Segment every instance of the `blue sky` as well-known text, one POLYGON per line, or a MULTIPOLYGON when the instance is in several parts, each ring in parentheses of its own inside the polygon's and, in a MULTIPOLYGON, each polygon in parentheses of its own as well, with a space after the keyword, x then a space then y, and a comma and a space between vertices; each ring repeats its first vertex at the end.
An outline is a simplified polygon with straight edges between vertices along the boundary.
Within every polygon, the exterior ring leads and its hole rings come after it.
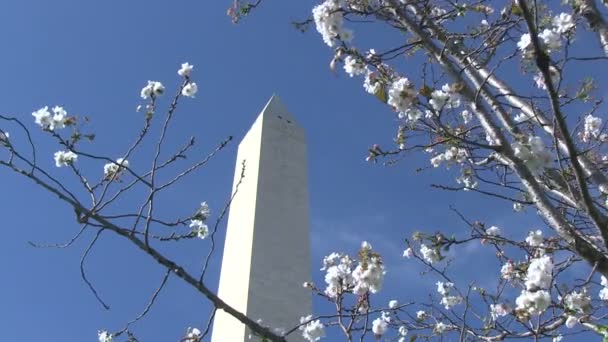
MULTIPOLYGON (((509 229, 523 238, 531 222, 523 216, 513 218, 509 204, 468 194, 453 194, 430 189, 429 183, 446 175, 443 171, 417 174, 415 168, 429 165, 425 158, 411 157, 391 168, 364 162, 367 149, 373 142, 389 143, 396 130, 393 113, 380 102, 364 93, 360 80, 352 80, 342 73, 333 74, 328 67, 332 54, 313 29, 304 35, 292 28, 289 21, 306 17, 314 3, 310 1, 270 1, 239 25, 233 25, 225 13, 230 1, 73 1, 22 0, 0 2, 0 28, 3 50, 0 60, 0 112, 22 118, 35 133, 42 164, 59 177, 70 177, 66 169, 55 169, 51 154, 59 148, 34 127, 31 112, 45 105, 63 105, 70 113, 90 116, 97 140, 86 148, 113 157, 121 156, 141 126, 142 114, 135 112, 141 87, 150 79, 162 81, 170 94, 180 82, 175 70, 185 61, 195 65, 194 77, 200 88, 195 100, 183 101, 168 141, 171 147, 181 146, 191 134, 197 137, 196 155, 203 156, 229 134, 239 141, 270 96, 276 92, 304 128, 308 136, 311 213, 314 271, 318 269, 323 255, 335 250, 354 252, 362 240, 368 240, 385 254, 388 269, 386 290, 378 299, 384 301, 394 297, 408 299, 434 290, 435 277, 422 282, 413 282, 420 269, 400 259, 404 238, 419 229, 458 231, 464 228, 448 207, 453 204, 471 216, 509 229)), ((112 309, 106 312, 95 300, 80 278, 79 260, 92 236, 88 235, 69 249, 35 249, 26 242, 61 243, 78 231, 69 208, 24 179, 0 169, 3 198, 3 236, 0 240, 0 266, 4 274, 0 287, 0 341, 28 340, 75 341, 95 340, 98 328, 115 329, 139 314, 162 277, 162 270, 144 255, 116 237, 105 236, 87 261, 89 276, 112 309)), ((187 326, 203 326, 210 305, 178 280, 172 277, 149 316, 133 329, 143 341, 176 341, 187 326)), ((208 167, 189 178, 161 199, 160 213, 182 215, 192 212, 201 200, 207 200, 217 214, 230 192, 237 143, 233 143, 208 167)), ((196 270, 207 250, 206 241, 191 241, 170 247, 182 262, 196 270)), ((209 272, 208 283, 216 287, 219 266, 217 257, 209 272)), ((467 276, 467 259, 454 265, 467 276)), ((478 259, 480 268, 494 263, 489 253, 486 260, 478 259)), ((496 277, 498 267, 488 268, 487 277, 496 277)), ((322 273, 314 272, 315 283, 322 284, 322 273)), ((140 151, 133 164, 144 157, 150 151, 140 151)), ((13 125, 5 130, 17 131, 13 125)))

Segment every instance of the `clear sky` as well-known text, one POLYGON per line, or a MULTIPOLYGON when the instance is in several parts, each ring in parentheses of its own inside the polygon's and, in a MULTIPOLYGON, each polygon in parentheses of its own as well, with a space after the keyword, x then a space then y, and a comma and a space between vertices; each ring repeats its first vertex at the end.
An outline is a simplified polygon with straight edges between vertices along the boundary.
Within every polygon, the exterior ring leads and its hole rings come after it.
MULTIPOLYGON (((40 145, 40 164, 52 170, 57 177, 69 177, 68 169, 55 169, 51 154, 59 148, 35 127, 31 112, 45 105, 63 105, 68 112, 90 116, 97 140, 86 148, 115 158, 122 154, 140 128, 143 114, 134 112, 140 102, 139 91, 148 79, 162 81, 171 94, 180 81, 175 71, 185 60, 195 65, 193 77, 200 87, 196 99, 183 101, 169 139, 170 146, 181 146, 191 134, 197 136, 197 155, 202 157, 229 134, 239 141, 270 96, 276 92, 304 128, 308 136, 314 281, 322 285, 321 257, 336 249, 354 253, 363 239, 384 253, 387 265, 387 288, 378 300, 413 298, 434 290, 435 277, 419 281, 417 268, 402 259, 403 239, 417 229, 457 231, 465 228, 448 208, 452 204, 472 217, 509 229, 523 238, 530 227, 526 218, 512 217, 510 204, 468 194, 453 194, 430 189, 429 183, 443 179, 444 171, 416 174, 416 168, 428 166, 428 159, 409 158, 396 166, 386 167, 365 163, 366 150, 372 143, 389 143, 397 130, 393 114, 387 107, 365 93, 359 80, 351 80, 343 73, 334 74, 327 68, 332 54, 313 29, 304 34, 293 29, 289 21, 308 17, 313 1, 270 1, 237 26, 224 14, 231 1, 190 1, 131 0, 127 1, 10 0, 0 2, 0 29, 3 49, 0 58, 0 112, 22 118, 35 133, 35 142, 40 145)), ((23 178, 0 169, 2 195, 2 237, 0 241, 0 340, 95 341, 97 329, 115 330, 139 314, 161 279, 163 270, 150 259, 120 239, 106 236, 88 258, 87 273, 111 308, 107 312, 96 301, 80 278, 79 264, 82 253, 93 236, 89 234, 69 249, 39 249, 28 246, 27 241, 46 243, 65 242, 78 230, 70 209, 23 178)), ((203 327, 210 310, 207 302, 174 277, 148 317, 133 328, 142 341, 177 341, 187 326, 203 327)), ((209 202, 216 215, 229 195, 236 152, 236 141, 206 168, 185 180, 161 200, 160 213, 179 216, 192 212, 203 199, 209 202)), ((196 271, 208 249, 208 241, 196 240, 170 247, 181 261, 196 271)), ((465 258, 455 264, 460 276, 476 274, 480 280, 496 278, 499 267, 490 256, 476 259, 476 270, 471 270, 465 258)), ((218 287, 219 253, 206 280, 214 288, 218 287)), ((150 152, 146 150, 132 160, 134 168, 150 152)), ((476 253, 474 247, 460 253, 476 253)), ((222 228, 217 239, 223 241, 222 228)), ((160 106, 166 109, 166 97, 160 106)), ((17 131, 13 125, 5 130, 17 131)))

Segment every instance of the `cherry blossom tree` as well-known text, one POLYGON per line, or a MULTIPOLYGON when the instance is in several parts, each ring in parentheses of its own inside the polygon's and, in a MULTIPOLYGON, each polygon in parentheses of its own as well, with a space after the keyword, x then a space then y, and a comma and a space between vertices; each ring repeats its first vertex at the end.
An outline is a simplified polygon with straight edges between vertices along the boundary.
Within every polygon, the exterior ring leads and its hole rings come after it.
MULTIPOLYGON (((456 236, 437 233, 416 232, 405 240, 404 258, 423 264, 431 275, 439 278, 436 294, 427 302, 414 297, 401 304, 397 300, 375 307, 371 305, 373 296, 381 289, 384 271, 381 255, 365 242, 356 256, 336 252, 324 258, 325 284, 303 284, 335 305, 335 315, 312 315, 303 319, 300 329, 308 341, 317 341, 323 336, 325 327, 338 327, 348 341, 370 339, 393 341, 443 339, 495 341, 514 338, 559 341, 568 333, 588 340, 595 334, 608 340, 605 303, 608 298, 608 183, 605 144, 608 140, 602 116, 606 109, 600 93, 606 89, 601 79, 578 72, 582 66, 605 68, 608 57, 608 24, 604 4, 592 0, 534 1, 326 0, 313 7, 311 18, 293 24, 303 31, 313 27, 333 53, 329 69, 342 72, 362 83, 363 91, 379 99, 396 114, 397 133, 390 144, 373 144, 366 159, 370 162, 393 165, 413 154, 426 154, 430 163, 420 170, 447 168, 455 181, 432 186, 448 191, 459 191, 500 198, 515 212, 536 212, 547 226, 516 239, 495 226, 472 220, 453 209, 468 229, 456 236), (503 268, 496 270, 496 287, 489 289, 475 285, 475 278, 459 285, 451 271, 449 249, 480 242, 494 251, 503 268), (391 44, 386 38, 374 36, 370 25, 385 27, 383 33, 395 30, 400 38, 391 44), (588 274, 581 280, 568 271, 575 268, 588 274), (357 40, 358 32, 366 38, 357 40)), ((246 1, 237 1, 229 14, 238 21, 253 9, 246 1)))

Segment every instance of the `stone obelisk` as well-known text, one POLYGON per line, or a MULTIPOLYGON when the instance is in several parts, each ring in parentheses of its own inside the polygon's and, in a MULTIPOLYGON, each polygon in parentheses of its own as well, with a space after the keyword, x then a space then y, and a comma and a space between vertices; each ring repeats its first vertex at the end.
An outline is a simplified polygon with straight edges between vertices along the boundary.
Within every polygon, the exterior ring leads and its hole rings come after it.
MULTIPOLYGON (((238 150, 233 189, 233 193, 241 177, 242 162, 246 162, 244 176, 230 208, 218 292, 219 297, 238 310, 254 320, 262 319, 262 324, 275 328, 291 329, 299 323, 299 318, 311 313, 311 293, 301 285, 311 279, 309 216, 306 145, 303 130, 280 102, 277 96, 273 95, 239 145, 238 150)), ((249 332, 243 324, 222 310, 218 310, 213 325, 211 342, 234 342, 247 341, 249 332)), ((288 341, 303 341, 298 331, 288 336, 288 341)))

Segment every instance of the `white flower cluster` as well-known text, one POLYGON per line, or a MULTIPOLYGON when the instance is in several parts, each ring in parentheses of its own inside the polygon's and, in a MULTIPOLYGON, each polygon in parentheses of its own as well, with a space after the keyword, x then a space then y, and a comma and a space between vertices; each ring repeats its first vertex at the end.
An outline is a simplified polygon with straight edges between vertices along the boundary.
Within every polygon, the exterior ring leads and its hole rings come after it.
POLYGON ((519 274, 516 269, 515 266, 512 261, 507 261, 501 268, 501 277, 506 280, 512 280, 520 277, 519 274))
POLYGON ((158 97, 164 94, 165 87, 163 86, 161 82, 155 81, 148 81, 148 84, 144 87, 142 89, 140 93, 140 95, 142 99, 146 99, 152 97, 158 97))
POLYGON ((435 111, 441 111, 443 108, 452 109, 458 108, 460 105, 460 96, 454 89, 454 87, 448 84, 442 86, 441 90, 434 90, 431 94, 431 98, 428 102, 435 111))
POLYGON ((463 300, 461 296, 450 296, 450 292, 454 286, 454 284, 450 282, 443 283, 445 282, 438 281, 436 284, 437 286, 437 291, 442 297, 440 304, 444 305, 445 309, 449 310, 456 305, 460 304, 463 300))
POLYGON ((523 143, 519 142, 514 142, 511 146, 516 157, 522 160, 533 174, 539 174, 543 172, 545 167, 546 167, 552 162, 552 156, 545 146, 541 138, 537 136, 530 136, 527 141, 523 143))
POLYGON ((385 312, 382 312, 381 317, 376 318, 372 323, 372 331, 377 337, 381 336, 385 334, 388 328, 388 324, 390 323, 391 319, 389 314, 385 312))
POLYGON ((589 114, 590 115, 585 116, 584 123, 584 130, 580 136, 581 140, 585 142, 589 142, 592 138, 596 139, 600 137, 601 130, 602 126, 602 119, 589 114))
POLYGON ((304 317, 300 318, 300 322, 302 325, 298 329, 302 331, 302 335, 308 342, 314 342, 319 340, 325 336, 324 327, 323 323, 319 320, 312 320, 313 316, 311 315, 304 317), (305 322, 309 322, 305 324, 305 322))
POLYGON ((32 113, 35 119, 35 123, 42 127, 42 129, 53 131, 57 129, 61 129, 65 127, 65 121, 67 117, 67 113, 63 108, 59 106, 55 106, 52 110, 53 114, 49 111, 48 106, 46 106, 32 113))
MULTIPOLYGON (((365 294, 366 292, 375 293, 381 290, 384 281, 385 269, 379 257, 372 255, 369 259, 364 262, 360 262, 352 273, 352 275, 355 285, 353 292, 359 295, 365 294)), ((366 241, 362 245, 362 249, 366 249, 371 253, 371 247, 366 241)))
POLYGON ((201 239, 205 239, 209 234, 209 230, 207 225, 202 221, 204 220, 196 219, 192 219, 189 225, 192 231, 197 237, 201 239))
POLYGON ((451 146, 444 151, 444 153, 438 154, 430 159, 431 165, 435 168, 440 166, 442 162, 446 162, 451 163, 455 162, 461 164, 465 162, 468 156, 468 152, 464 148, 460 148, 453 146, 451 146))
MULTIPOLYGON (((542 73, 538 72, 534 77, 534 80, 537 88, 545 90, 547 89, 547 85, 545 81, 545 79, 542 73)), ((550 66, 549 68, 549 72, 551 77, 551 81, 554 85, 559 82, 560 78, 560 76, 559 72, 554 66, 550 66)), ((525 114, 524 113, 525 118, 519 119, 523 121, 529 119, 529 117, 525 116, 525 114)), ((516 116, 516 120, 517 122, 517 118, 516 116)))
POLYGON ((575 291, 568 294, 564 297, 564 303, 567 308, 572 311, 584 314, 584 313, 588 312, 591 307, 591 299, 584 288, 580 293, 575 291))
POLYGON ((345 41, 350 41, 353 36, 353 32, 343 27, 343 15, 341 11, 340 0, 327 0, 313 8, 312 12, 317 31, 321 34, 323 40, 328 46, 333 47, 338 43, 338 39, 345 41))
POLYGON ((56 166, 57 167, 62 167, 72 165, 74 161, 76 161, 78 155, 71 151, 58 151, 54 153, 54 158, 56 166))
POLYGON ((108 331, 102 330, 100 331, 98 331, 98 338, 99 342, 112 342, 113 340, 113 336, 108 331))
POLYGON ((497 236, 501 234, 501 231, 499 227, 495 226, 492 226, 487 229, 486 230, 486 234, 490 236, 497 236))
POLYGON ((353 270, 354 261, 347 255, 336 253, 332 253, 328 256, 324 257, 322 270, 326 270, 325 281, 327 285, 324 293, 331 298, 335 298, 342 292, 351 290, 354 294, 361 295, 367 292, 376 293, 381 289, 384 279, 385 269, 380 258, 372 253, 371 245, 364 241, 361 248, 368 256, 366 260, 362 260, 353 270))
POLYGON ((353 77, 357 75, 361 75, 366 73, 366 71, 365 64, 356 58, 350 55, 349 55, 345 58, 344 63, 344 69, 347 74, 351 77, 353 77))
POLYGON ((417 92, 412 83, 405 77, 401 77, 392 83, 388 91, 388 99, 387 103, 391 106, 402 116, 408 116, 408 112, 412 109, 412 107, 416 100, 417 92))
POLYGON ((104 178, 107 179, 116 179, 124 172, 125 168, 129 167, 129 161, 122 158, 120 158, 116 160, 116 162, 104 164, 104 178))
POLYGON ((490 307, 490 313, 493 320, 497 320, 499 317, 503 317, 509 314, 512 310, 508 305, 503 303, 498 303, 500 304, 491 304, 490 307))
POLYGON ((189 342, 200 342, 202 337, 202 334, 200 330, 196 328, 192 328, 190 326, 187 330, 187 332, 184 341, 189 342))
POLYGON ((442 334, 446 332, 447 330, 451 328, 451 326, 446 324, 442 322, 437 322, 434 328, 434 332, 437 334, 442 334))
MULTIPOLYGON (((567 33, 574 28, 575 24, 572 16, 566 13, 562 13, 552 19, 553 26, 550 28, 546 28, 539 33, 538 36, 543 48, 549 53, 558 50, 561 46, 561 36, 567 33)), ((531 37, 529 33, 521 35, 519 42, 517 44, 518 48, 522 51, 524 58, 528 58, 532 56, 533 52, 533 47, 531 37)))
POLYGON ((531 231, 529 232, 527 238, 526 236, 525 242, 529 245, 533 247, 542 247, 544 239, 543 238, 543 234, 541 230, 537 230, 535 231, 531 231))
POLYGON ((529 264, 526 276, 525 283, 526 288, 516 300, 517 309, 526 311, 532 315, 537 315, 545 311, 551 302, 550 293, 546 290, 550 288, 552 277, 553 264, 549 256, 546 255, 539 258, 532 259, 529 264))
POLYGON ((420 251, 424 260, 430 264, 432 264, 441 260, 441 257, 438 251, 434 248, 430 248, 424 244, 421 244, 420 251))
POLYGON ((374 95, 380 91, 382 87, 382 84, 378 76, 379 76, 378 72, 374 72, 369 70, 367 70, 363 85, 364 88, 367 93, 374 95))

